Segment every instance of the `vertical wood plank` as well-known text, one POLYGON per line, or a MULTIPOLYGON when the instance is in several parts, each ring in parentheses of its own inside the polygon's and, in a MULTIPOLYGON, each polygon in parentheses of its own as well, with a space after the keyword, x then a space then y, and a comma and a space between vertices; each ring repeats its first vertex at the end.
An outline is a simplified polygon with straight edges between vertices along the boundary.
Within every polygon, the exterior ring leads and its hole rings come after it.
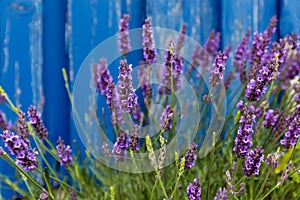
POLYGON ((300 5, 299 1, 295 0, 280 0, 280 25, 280 36, 283 37, 288 34, 292 33, 300 33, 300 14, 299 9, 300 11, 300 5))

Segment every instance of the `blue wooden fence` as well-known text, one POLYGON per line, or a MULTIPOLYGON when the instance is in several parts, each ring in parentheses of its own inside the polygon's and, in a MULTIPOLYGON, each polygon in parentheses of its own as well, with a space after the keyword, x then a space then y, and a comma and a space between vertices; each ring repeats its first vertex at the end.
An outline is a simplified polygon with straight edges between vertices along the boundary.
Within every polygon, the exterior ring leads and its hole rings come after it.
MULTIPOLYGON (((70 115, 71 111, 60 69, 64 67, 68 69, 72 83, 82 62, 87 55, 97 44, 116 33, 118 29, 118 21, 125 12, 131 15, 130 28, 140 27, 146 17, 151 17, 154 26, 170 28, 179 31, 183 23, 188 23, 187 34, 203 45, 211 29, 221 32, 221 48, 231 44, 234 49, 249 27, 253 31, 261 31, 265 29, 271 17, 276 14, 279 18, 278 31, 274 39, 292 32, 299 33, 300 23, 300 7, 299 0, 168 0, 124 0, 120 1, 100 0, 43 0, 0 0, 0 82, 12 100, 24 110, 31 104, 38 106, 43 112, 44 120, 49 130, 50 139, 55 142, 59 134, 70 143, 75 139, 79 140, 70 115)), ((11 174, 14 172, 0 160, 0 174, 11 174)), ((7 118, 15 121, 15 116, 1 105, 0 109, 7 113, 7 118)), ((12 194, 2 189, 5 198, 12 194)))

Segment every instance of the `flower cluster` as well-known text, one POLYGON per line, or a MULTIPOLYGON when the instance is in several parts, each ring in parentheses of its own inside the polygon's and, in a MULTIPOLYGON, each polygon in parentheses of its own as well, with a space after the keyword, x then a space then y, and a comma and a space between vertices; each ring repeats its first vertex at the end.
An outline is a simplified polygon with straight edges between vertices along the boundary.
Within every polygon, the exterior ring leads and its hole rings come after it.
POLYGON ((129 140, 125 132, 121 130, 120 129, 120 134, 117 138, 116 142, 114 143, 112 153, 115 160, 120 161, 124 161, 126 160, 127 152, 126 150, 129 144, 129 140))
POLYGON ((210 83, 211 87, 218 85, 223 78, 223 77, 225 70, 225 65, 227 60, 227 56, 224 53, 220 52, 219 52, 216 57, 214 61, 214 63, 212 67, 210 79, 210 83))
POLYGON ((31 150, 26 142, 17 135, 16 135, 12 132, 8 130, 4 130, 2 134, 0 136, 5 144, 5 147, 7 147, 11 153, 12 155, 16 155, 16 163, 21 166, 27 171, 30 171, 36 169, 38 165, 37 158, 37 156, 38 152, 34 150, 36 149, 31 150))
POLYGON ((172 122, 173 114, 173 110, 170 105, 167 105, 163 112, 161 117, 160 120, 160 126, 162 130, 163 132, 164 130, 164 132, 169 130, 172 129, 172 122))
POLYGON ((178 90, 182 82, 181 77, 181 76, 183 72, 183 59, 178 55, 174 52, 174 45, 171 41, 167 50, 166 49, 165 59, 165 63, 163 69, 162 81, 163 85, 159 85, 158 90, 160 94, 169 94, 171 93, 171 89, 174 89, 174 91, 178 90), (172 78, 173 80, 173 86, 172 83, 172 78))
POLYGON ((142 94, 144 98, 145 102, 150 103, 150 102, 152 98, 152 88, 150 83, 149 80, 150 73, 149 68, 145 68, 147 67, 142 63, 143 64, 139 67, 138 74, 139 79, 142 91, 142 94))
POLYGON ((265 114, 263 124, 265 128, 270 128, 275 126, 279 118, 279 111, 277 110, 270 109, 266 111, 265 114))
POLYGON ((42 139, 46 139, 48 136, 48 132, 41 118, 41 115, 37 110, 35 106, 30 106, 28 109, 28 115, 29 121, 34 130, 41 140, 42 139))
POLYGON ((191 169, 195 164, 195 163, 197 156, 196 154, 197 150, 197 145, 194 143, 192 143, 190 147, 186 153, 185 156, 185 169, 191 169))
POLYGON ((43 189, 42 193, 39 195, 39 199, 37 200, 48 200, 49 199, 48 194, 48 192, 47 191, 43 189))
POLYGON ((201 187, 199 181, 199 179, 195 178, 193 183, 190 183, 187 188, 186 190, 186 194, 187 194, 189 200, 201 200, 201 187))
POLYGON ((235 53, 234 62, 235 67, 237 72, 242 72, 243 70, 244 69, 241 69, 246 67, 246 61, 248 57, 248 52, 247 52, 249 44, 250 38, 250 30, 248 30, 245 35, 241 42, 238 46, 235 53))
POLYGON ((284 152, 276 152, 273 154, 268 154, 266 159, 265 162, 267 165, 273 168, 277 168, 279 165, 279 159, 282 157, 283 153, 284 152))
POLYGON ((288 149, 296 145, 298 139, 300 134, 300 105, 297 105, 297 107, 290 117, 290 122, 288 126, 288 130, 285 132, 284 137, 280 142, 283 147, 287 149, 288 149))
POLYGON ((235 145, 233 150, 239 158, 245 158, 247 155, 252 145, 252 137, 251 137, 254 131, 253 128, 253 124, 255 120, 256 116, 255 114, 255 110, 254 106, 246 106, 241 100, 238 104, 238 107, 241 113, 241 116, 239 121, 240 125, 235 140, 235 145))
POLYGON ((283 171, 278 183, 279 185, 283 185, 286 181, 288 178, 288 177, 293 169, 295 168, 293 164, 292 165, 292 161, 290 161, 287 165, 286 167, 283 171))
POLYGON ((26 117, 24 112, 20 111, 18 112, 18 116, 17 127, 18 133, 23 140, 28 144, 29 144, 29 136, 30 136, 27 123, 26 121, 26 117))
POLYGON ((131 49, 130 39, 129 34, 129 22, 130 16, 126 14, 125 14, 121 20, 120 19, 119 29, 120 33, 119 38, 118 44, 119 43, 120 52, 124 55, 127 55, 128 53, 131 49))
POLYGON ((102 58, 100 61, 100 63, 95 64, 97 70, 96 75, 96 86, 98 90, 101 94, 106 96, 108 92, 108 88, 111 83, 113 83, 113 79, 107 67, 107 63, 106 59, 102 58))
POLYGON ((261 163, 264 159, 264 155, 263 154, 264 150, 260 147, 256 147, 254 150, 250 150, 250 151, 245 162, 245 164, 244 171, 243 171, 245 175, 249 177, 253 175, 258 175, 259 173, 259 168, 261 164, 261 163))
POLYGON ((214 200, 228 200, 227 192, 226 188, 219 188, 219 190, 217 192, 216 197, 215 195, 214 200))
POLYGON ((132 78, 131 74, 132 70, 132 65, 127 65, 127 61, 126 60, 122 60, 120 61, 119 72, 120 70, 118 78, 119 80, 118 91, 120 98, 120 105, 121 109, 125 112, 131 112, 133 108, 137 105, 137 95, 136 95, 132 85, 132 78))
POLYGON ((135 150, 133 151, 138 151, 139 149, 139 141, 140 133, 141 131, 139 126, 138 125, 134 125, 132 129, 132 136, 130 136, 129 141, 129 145, 130 149, 135 150))
POLYGON ((154 46, 153 32, 152 27, 152 23, 150 18, 148 18, 145 20, 145 24, 143 26, 143 31, 142 35, 143 39, 144 52, 143 54, 147 64, 152 64, 155 62, 155 58, 157 54, 156 50, 154 46))
POLYGON ((72 159, 71 153, 72 151, 70 146, 68 144, 67 146, 65 145, 63 140, 59 136, 57 143, 56 149, 58 153, 58 157, 60 160, 60 164, 65 167, 67 168, 68 167, 71 165, 72 159))

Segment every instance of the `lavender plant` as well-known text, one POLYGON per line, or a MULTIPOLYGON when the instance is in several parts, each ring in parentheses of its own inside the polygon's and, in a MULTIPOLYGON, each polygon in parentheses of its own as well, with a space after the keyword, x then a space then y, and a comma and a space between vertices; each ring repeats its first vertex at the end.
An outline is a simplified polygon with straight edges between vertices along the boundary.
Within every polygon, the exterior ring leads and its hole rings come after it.
MULTIPOLYGON (((92 116, 97 122, 97 128, 106 134, 115 137, 98 142, 99 152, 78 152, 59 137, 55 146, 48 138, 51 133, 44 125, 41 114, 34 105, 29 107, 28 116, 10 100, 4 90, 0 86, 0 103, 5 104, 15 113, 18 119, 15 125, 11 125, 7 120, 4 113, 0 110, 0 121, 1 137, 0 157, 17 170, 16 182, 1 174, 1 181, 27 199, 185 199, 212 199, 216 200, 239 199, 299 199, 300 167, 300 146, 299 142, 300 120, 300 105, 299 58, 300 52, 297 34, 289 35, 278 41, 270 42, 277 22, 276 16, 272 18, 270 24, 263 33, 255 33, 251 42, 251 30, 247 31, 245 36, 234 52, 233 63, 229 63, 231 46, 219 52, 220 34, 212 31, 203 48, 198 45, 191 56, 191 65, 187 66, 186 80, 196 87, 195 92, 200 101, 201 111, 196 137, 190 138, 191 133, 187 130, 184 137, 177 138, 182 116, 191 114, 183 108, 179 108, 175 96, 185 89, 182 80, 186 63, 179 52, 184 48, 187 25, 183 26, 177 42, 169 41, 164 57, 162 69, 156 68, 161 74, 160 79, 162 84, 157 86, 151 84, 152 68, 159 57, 159 51, 156 50, 151 19, 146 19, 142 29, 143 61, 138 73, 139 81, 142 91, 139 101, 134 87, 131 60, 126 57, 131 49, 129 34, 129 15, 124 15, 120 22, 119 48, 122 55, 119 66, 112 66, 119 69, 118 77, 112 77, 106 58, 101 58, 99 63, 94 63, 92 67, 95 90, 104 98, 106 103, 101 110, 94 110, 92 116), (226 114, 220 139, 213 137, 207 140, 200 137, 212 134, 207 127, 209 120, 206 116, 210 107, 216 106, 217 99, 222 97, 222 92, 217 96, 212 92, 223 85, 228 93, 231 89, 230 81, 236 78, 240 80, 240 89, 235 89, 237 102, 231 102, 237 106, 226 114), (128 173, 110 167, 112 162, 118 166, 131 161, 133 170, 139 170, 138 162, 148 163, 152 170, 144 173, 128 173), (207 82, 211 84, 208 90, 204 89, 198 74, 192 73, 193 69, 203 69, 203 75, 208 74, 207 82), (151 130, 142 126, 150 122, 156 124, 156 135, 150 135, 151 130), (207 142, 213 148, 203 157, 203 141, 207 142), (107 124, 103 110, 110 111, 111 124, 107 124), (133 123, 125 126, 127 117, 132 115, 133 123), (151 102, 163 104, 159 109, 151 106, 151 102), (233 71, 226 73, 230 64, 235 66, 233 71), (167 164, 170 159, 168 155, 174 155, 174 162, 167 164), (103 160, 94 158, 99 154, 103 155, 103 160), (55 164, 48 160, 48 156, 53 157, 55 164), (182 141, 187 148, 179 148, 182 141), (61 166, 62 170, 58 171, 56 166, 61 166), (174 148, 168 148, 174 143, 174 148), (106 129, 109 125, 113 129, 106 129), (19 182, 24 183, 22 187, 19 182)), ((62 70, 71 103, 73 98, 68 81, 66 70, 62 70)), ((196 102, 185 102, 186 106, 196 102)), ((216 117, 220 117, 218 109, 216 117)))

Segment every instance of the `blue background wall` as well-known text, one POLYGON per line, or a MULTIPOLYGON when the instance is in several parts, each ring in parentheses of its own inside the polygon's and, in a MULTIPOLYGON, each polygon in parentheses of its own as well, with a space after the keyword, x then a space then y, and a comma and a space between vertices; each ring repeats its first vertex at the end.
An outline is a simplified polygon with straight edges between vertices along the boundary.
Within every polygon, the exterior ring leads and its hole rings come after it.
MULTIPOLYGON (((65 66, 69 71, 71 84, 75 77, 80 65, 89 52, 100 42, 117 33, 119 20, 123 14, 127 13, 131 15, 130 28, 140 27, 146 17, 151 17, 153 21, 153 26, 164 27, 179 31, 183 23, 188 23, 187 34, 203 44, 212 29, 221 32, 221 43, 222 49, 229 44, 233 45, 233 51, 249 27, 253 31, 264 31, 271 17, 276 14, 279 19, 277 37, 293 32, 299 33, 300 23, 300 5, 299 0, 167 0, 127 0, 121 1, 95 0, 0 0, 0 83, 5 89, 12 100, 24 110, 31 104, 37 105, 43 113, 44 120, 49 130, 50 139, 55 142, 59 134, 70 143, 78 137, 73 125, 70 114, 71 112, 60 69, 65 66)), ((14 173, 0 160, 0 174, 9 174, 14 173)), ((15 116, 1 105, 0 109, 7 113, 7 118, 14 120, 15 116)))

